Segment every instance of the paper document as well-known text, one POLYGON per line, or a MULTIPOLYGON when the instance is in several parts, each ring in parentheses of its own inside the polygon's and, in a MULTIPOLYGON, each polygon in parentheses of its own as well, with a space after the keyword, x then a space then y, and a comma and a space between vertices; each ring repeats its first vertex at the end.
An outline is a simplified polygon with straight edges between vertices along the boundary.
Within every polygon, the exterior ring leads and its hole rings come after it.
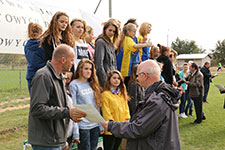
POLYGON ((223 91, 225 89, 224 85, 219 84, 214 86, 216 86, 216 87, 223 91))
POLYGON ((85 118, 90 121, 93 122, 94 122, 98 123, 103 122, 105 121, 96 108, 91 104, 74 104, 74 107, 79 110, 84 111, 87 115, 85 118))
POLYGON ((218 76, 217 72, 215 75, 214 73, 214 77, 218 76))

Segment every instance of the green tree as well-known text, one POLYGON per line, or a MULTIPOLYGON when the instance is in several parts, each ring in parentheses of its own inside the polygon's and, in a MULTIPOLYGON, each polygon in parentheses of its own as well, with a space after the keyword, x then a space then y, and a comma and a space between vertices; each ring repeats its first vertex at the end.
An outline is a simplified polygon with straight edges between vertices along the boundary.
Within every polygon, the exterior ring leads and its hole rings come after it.
POLYGON ((225 65, 225 39, 222 41, 217 41, 216 46, 216 47, 213 51, 212 49, 213 55, 213 60, 217 65, 219 62, 223 65, 225 65))
POLYGON ((185 40, 181 40, 177 37, 175 41, 176 42, 172 42, 171 47, 173 49, 177 51, 179 55, 180 54, 186 54, 197 53, 201 53, 205 52, 205 49, 199 48, 195 41, 191 40, 192 41, 185 40))

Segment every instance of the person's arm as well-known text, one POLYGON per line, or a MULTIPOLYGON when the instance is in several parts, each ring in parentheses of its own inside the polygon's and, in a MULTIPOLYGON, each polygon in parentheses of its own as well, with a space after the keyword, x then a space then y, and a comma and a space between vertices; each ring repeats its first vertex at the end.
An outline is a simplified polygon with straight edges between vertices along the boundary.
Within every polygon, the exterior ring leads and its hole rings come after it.
POLYGON ((49 92, 50 93, 53 89, 53 86, 51 82, 48 78, 50 78, 50 77, 40 74, 37 76, 35 76, 32 82, 31 91, 30 110, 31 115, 36 118, 45 119, 57 119, 70 118, 69 112, 69 108, 67 107, 53 106, 55 105, 49 106, 50 96, 49 92))
POLYGON ((205 68, 201 68, 200 70, 204 76, 208 78, 212 77, 211 72, 206 70, 205 68))
POLYGON ((186 81, 186 84, 188 84, 188 86, 193 87, 197 87, 202 88, 200 87, 204 88, 202 86, 203 82, 202 84, 203 80, 203 77, 200 75, 198 75, 194 78, 196 79, 192 82, 186 81))
POLYGON ((134 45, 134 48, 137 49, 145 47, 149 47, 153 45, 152 44, 149 40, 148 43, 139 43, 134 45))
POLYGON ((102 123, 103 127, 105 127, 108 128, 108 131, 112 133, 114 136, 118 137, 122 138, 121 137, 129 139, 134 139, 146 137, 148 135, 154 133, 162 124, 164 118, 165 120, 165 115, 161 110, 161 106, 155 103, 152 103, 148 105, 142 110, 141 109, 140 115, 131 122, 120 122, 110 121, 109 120, 108 125, 107 122, 102 123), (106 127, 106 123, 107 125, 107 127, 106 127))
MULTIPOLYGON (((44 48, 46 63, 47 61, 52 59, 52 56, 54 49, 53 45, 51 45, 48 43, 48 37, 45 37, 47 38, 43 41, 42 46, 44 48)), ((52 42, 50 43, 52 44, 52 42)))
POLYGON ((106 96, 108 95, 103 93, 102 96, 103 101, 102 108, 102 113, 103 117, 106 121, 110 120, 114 120, 114 119, 112 115, 112 110, 110 109, 112 109, 110 104, 110 100, 108 96, 106 96))
POLYGON ((95 48, 94 60, 96 69, 96 73, 101 86, 103 87, 104 86, 103 84, 105 81, 107 76, 106 72, 104 68, 104 60, 106 48, 107 45, 106 44, 103 40, 100 39, 96 41, 95 48))

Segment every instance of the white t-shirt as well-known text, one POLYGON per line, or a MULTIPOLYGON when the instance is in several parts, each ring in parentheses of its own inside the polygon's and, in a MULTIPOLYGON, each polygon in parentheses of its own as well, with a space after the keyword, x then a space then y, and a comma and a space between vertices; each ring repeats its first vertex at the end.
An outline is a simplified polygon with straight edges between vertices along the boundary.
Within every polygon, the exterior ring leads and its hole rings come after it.
POLYGON ((77 41, 75 41, 75 45, 74 50, 75 54, 74 65, 74 71, 75 71, 78 65, 78 64, 82 58, 86 58, 90 59, 90 53, 89 55, 88 45, 86 43, 82 43, 77 41))

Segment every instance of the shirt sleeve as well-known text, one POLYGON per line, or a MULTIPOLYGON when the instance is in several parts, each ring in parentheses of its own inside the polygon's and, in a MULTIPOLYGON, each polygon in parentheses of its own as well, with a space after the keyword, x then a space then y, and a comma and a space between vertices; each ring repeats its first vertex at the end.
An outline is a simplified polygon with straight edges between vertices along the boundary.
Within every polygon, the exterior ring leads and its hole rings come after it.
POLYGON ((95 47, 94 61, 95 61, 96 72, 98 76, 99 81, 101 86, 103 86, 104 81, 105 81, 107 76, 106 73, 105 68, 104 70, 104 65, 105 49, 105 43, 102 42, 104 41, 100 41, 100 39, 96 42, 95 47))
POLYGON ((69 92, 71 93, 72 97, 73 104, 77 104, 77 87, 72 81, 69 85, 69 92))
POLYGON ((110 105, 110 101, 107 96, 103 93, 102 96, 103 100, 102 111, 103 117, 106 121, 113 120, 114 120, 112 115, 111 110, 112 109, 110 105))
POLYGON ((137 51, 137 49, 133 47, 135 46, 133 45, 137 45, 136 44, 131 38, 128 38, 127 43, 128 50, 132 51, 133 52, 137 51))
MULTIPOLYGON (((71 93, 72 97, 73 104, 77 104, 77 87, 72 81, 69 86, 69 92, 71 93)), ((79 140, 79 127, 78 123, 74 122, 73 123, 73 139, 79 140)))

